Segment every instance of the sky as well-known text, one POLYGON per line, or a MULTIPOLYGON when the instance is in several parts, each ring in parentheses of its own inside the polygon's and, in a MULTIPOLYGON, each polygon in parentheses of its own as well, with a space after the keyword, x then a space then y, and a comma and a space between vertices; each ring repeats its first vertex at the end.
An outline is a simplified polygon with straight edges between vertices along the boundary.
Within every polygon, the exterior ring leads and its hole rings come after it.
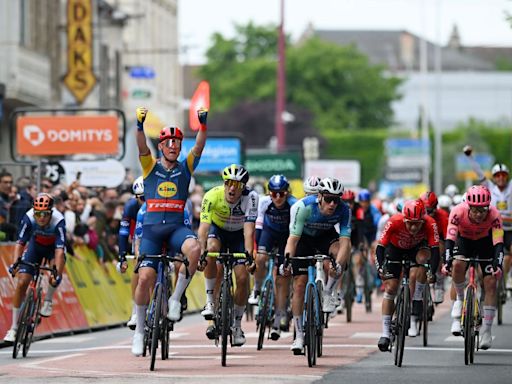
MULTIPOLYGON (((315 29, 407 30, 420 36, 425 36, 432 42, 440 42, 445 46, 455 23, 458 27, 463 45, 512 46, 512 28, 506 20, 505 12, 512 14, 512 0, 285 0, 285 32, 291 35, 293 41, 297 40, 311 22, 315 29)), ((178 0, 178 22, 180 45, 184 51, 180 58, 183 64, 197 64, 205 62, 204 54, 210 43, 210 36, 217 31, 228 38, 234 37, 234 23, 245 25, 251 20, 257 25, 279 24, 280 16, 280 0, 178 0)))

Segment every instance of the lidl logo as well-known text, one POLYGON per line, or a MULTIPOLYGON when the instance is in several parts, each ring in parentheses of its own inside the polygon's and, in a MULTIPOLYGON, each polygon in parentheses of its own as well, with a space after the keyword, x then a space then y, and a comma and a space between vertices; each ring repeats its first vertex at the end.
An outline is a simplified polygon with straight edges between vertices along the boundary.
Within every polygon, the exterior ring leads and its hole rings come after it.
POLYGON ((177 192, 177 187, 174 183, 170 182, 164 182, 158 185, 158 194, 163 197, 166 198, 173 197, 177 192))

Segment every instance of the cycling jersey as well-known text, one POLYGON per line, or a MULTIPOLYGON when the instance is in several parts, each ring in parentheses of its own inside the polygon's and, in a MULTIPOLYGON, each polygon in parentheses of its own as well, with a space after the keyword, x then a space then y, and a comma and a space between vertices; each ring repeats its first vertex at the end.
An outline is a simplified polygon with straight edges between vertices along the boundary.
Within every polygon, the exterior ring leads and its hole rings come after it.
POLYGON ((202 201, 201 210, 200 221, 209 224, 214 224, 218 227, 226 231, 237 231, 243 229, 244 222, 256 222, 258 211, 258 203, 259 197, 256 191, 245 188, 242 193, 241 198, 236 203, 231 204, 226 201, 224 191, 224 186, 217 186, 208 191, 204 196, 202 201))
POLYGON ((435 220, 429 216, 424 216, 425 221, 420 230, 415 234, 410 233, 407 229, 404 220, 404 216, 401 212, 391 217, 386 224, 379 240, 379 244, 385 247, 389 244, 402 249, 412 249, 425 240, 429 247, 438 247, 440 242, 438 228, 435 220))
POLYGON ((495 184, 491 181, 486 179, 482 184, 487 186, 491 193, 491 205, 495 206, 501 215, 502 219, 503 229, 507 231, 512 231, 512 184, 510 181, 503 191, 495 184))
POLYGON ((448 224, 448 220, 449 216, 447 212, 443 209, 437 208, 434 213, 433 217, 437 224, 439 232, 440 238, 442 240, 446 239, 447 230, 448 224))
POLYGON ((363 218, 363 222, 364 234, 368 243, 371 244, 376 238, 377 229, 379 221, 382 215, 381 212, 373 205, 371 203, 366 211, 363 210, 364 214, 363 218))
POLYGON ((290 214, 290 235, 298 236, 300 237, 303 233, 310 236, 317 236, 326 231, 332 230, 336 224, 339 224, 339 237, 350 237, 351 233, 351 213, 350 209, 346 203, 340 201, 332 215, 326 216, 321 213, 317 196, 312 195, 304 198, 298 201, 291 207, 290 214))
POLYGON ((122 218, 120 224, 118 244, 120 254, 125 254, 129 251, 127 251, 129 237, 133 238, 135 230, 137 219, 138 212, 141 206, 138 199, 136 197, 132 197, 131 199, 127 201, 124 207, 122 218))
POLYGON ((195 156, 191 150, 186 159, 180 162, 172 169, 167 169, 162 165, 160 160, 155 159, 151 154, 140 156, 140 161, 142 166, 144 181, 144 194, 147 205, 147 213, 144 220, 145 224, 183 224, 184 220, 183 213, 188 195, 188 190, 191 177, 199 162, 200 158, 195 156))
POLYGON ((136 223, 134 235, 134 240, 137 239, 141 239, 143 231, 142 230, 144 221, 144 217, 146 213, 147 207, 146 202, 144 202, 139 209, 137 213, 136 223))
POLYGON ((461 203, 453 208, 450 213, 447 234, 447 240, 456 241, 458 236, 460 236, 470 240, 476 240, 484 238, 491 232, 493 246, 499 243, 503 243, 503 229, 501 216, 496 207, 490 205, 487 217, 480 223, 476 223, 470 220, 469 215, 469 205, 466 203, 461 203))
POLYGON ((273 202, 270 196, 265 196, 259 200, 258 215, 256 222, 256 229, 271 230, 282 233, 289 233, 290 213, 290 207, 298 200, 290 194, 281 208, 277 208, 273 202))

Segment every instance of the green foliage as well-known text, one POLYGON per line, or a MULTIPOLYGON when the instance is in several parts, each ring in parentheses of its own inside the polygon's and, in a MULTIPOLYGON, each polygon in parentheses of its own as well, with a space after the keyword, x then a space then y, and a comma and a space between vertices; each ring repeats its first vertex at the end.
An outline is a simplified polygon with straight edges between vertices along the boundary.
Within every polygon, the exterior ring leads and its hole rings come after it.
POLYGON ((501 56, 496 58, 495 65, 496 70, 501 71, 512 71, 512 60, 507 57, 501 56))

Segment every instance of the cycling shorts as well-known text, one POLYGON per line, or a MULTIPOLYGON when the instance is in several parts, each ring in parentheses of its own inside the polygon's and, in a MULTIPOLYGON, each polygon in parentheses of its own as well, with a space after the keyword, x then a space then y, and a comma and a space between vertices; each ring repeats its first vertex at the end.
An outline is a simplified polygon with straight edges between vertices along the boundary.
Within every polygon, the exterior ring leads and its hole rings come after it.
POLYGON ((288 233, 278 232, 268 228, 263 228, 258 245, 258 253, 271 253, 276 248, 279 255, 277 259, 277 266, 281 265, 284 261, 284 252, 288 237, 288 233))
MULTIPOLYGON (((421 242, 421 243, 410 249, 405 249, 399 248, 390 243, 386 248, 385 260, 396 261, 407 260, 411 261, 412 264, 416 263, 416 256, 420 249, 428 248, 426 241, 421 242)), ((393 279, 399 279, 402 271, 402 264, 396 263, 387 263, 385 268, 387 274, 391 274, 393 279)))
MULTIPOLYGON (((453 250, 453 255, 463 256, 469 258, 494 259, 494 248, 491 233, 487 236, 477 240, 471 240, 460 236, 458 237, 453 250)), ((493 270, 492 261, 480 261, 479 263, 484 276, 492 275, 493 270)), ((466 267, 469 267, 468 262, 466 267)))
MULTIPOLYGON (((48 262, 54 259, 55 251, 55 246, 44 246, 38 245, 34 242, 29 242, 28 246, 22 255, 22 260, 34 264, 41 264, 44 258, 48 262)), ((35 276, 36 272, 35 268, 32 266, 20 263, 18 269, 18 273, 25 273, 30 275, 35 276)))
MULTIPOLYGON (((223 229, 212 223, 209 231, 208 238, 214 238, 220 241, 221 245, 220 253, 221 252, 241 253, 245 252, 244 233, 242 229, 235 231, 227 231, 223 229)), ((246 259, 236 259, 233 263, 233 265, 242 265, 246 263, 246 259)))
MULTIPOLYGON (((332 244, 339 241, 339 234, 333 227, 331 230, 325 231, 319 235, 313 237, 305 234, 302 234, 296 249, 296 256, 309 256, 317 254, 329 255, 329 250, 332 244)), ((293 276, 306 275, 308 274, 308 266, 315 264, 315 260, 301 260, 292 258, 291 260, 292 272, 293 276)))

